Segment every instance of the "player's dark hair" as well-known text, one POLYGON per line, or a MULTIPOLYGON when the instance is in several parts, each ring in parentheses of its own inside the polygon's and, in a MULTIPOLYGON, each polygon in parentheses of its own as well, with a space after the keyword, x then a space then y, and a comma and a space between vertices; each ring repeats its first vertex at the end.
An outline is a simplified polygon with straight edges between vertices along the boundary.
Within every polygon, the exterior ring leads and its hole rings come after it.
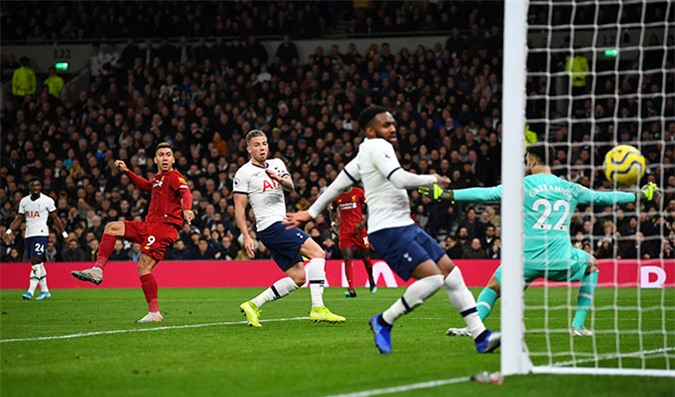
POLYGON ((40 178, 36 177, 31 177, 33 178, 30 178, 28 182, 28 186, 29 186, 34 182, 36 182, 41 183, 41 182, 40 178))
POLYGON ((266 135, 263 131, 256 129, 249 131, 246 135, 245 139, 248 147, 249 143, 250 144, 251 139, 255 138, 256 137, 266 137, 266 135))
POLYGON ((542 165, 551 165, 555 158, 555 150, 552 146, 544 142, 540 142, 529 145, 526 150, 527 153, 536 158, 538 163, 542 165))
POLYGON ((173 148, 171 144, 167 142, 161 142, 156 146, 155 155, 157 155, 158 150, 164 148, 168 148, 172 150, 173 152, 173 148))
POLYGON ((380 106, 370 106, 362 111, 359 115, 358 120, 359 125, 361 129, 365 131, 365 130, 370 124, 377 114, 385 113, 389 111, 386 107, 380 106))

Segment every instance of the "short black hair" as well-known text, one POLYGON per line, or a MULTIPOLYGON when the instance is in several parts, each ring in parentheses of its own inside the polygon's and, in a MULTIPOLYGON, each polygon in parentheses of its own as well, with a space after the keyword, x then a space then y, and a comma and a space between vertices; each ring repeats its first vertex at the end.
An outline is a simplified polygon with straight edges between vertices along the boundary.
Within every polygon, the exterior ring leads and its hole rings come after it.
POLYGON ((552 146, 547 143, 543 142, 533 143, 527 147, 526 152, 537 159, 538 163, 542 165, 551 165, 555 157, 555 150, 552 146))
POLYGON ((359 115, 358 120, 359 125, 361 129, 365 131, 365 130, 372 121, 376 115, 390 111, 386 107, 380 106, 370 106, 362 111, 359 115))
POLYGON ((168 148, 172 150, 173 153, 173 148, 171 144, 168 142, 160 142, 156 147, 155 151, 155 155, 157 155, 158 150, 164 148, 168 148))
POLYGON ((31 177, 33 178, 30 178, 28 182, 28 186, 29 186, 34 182, 36 182, 41 183, 41 182, 40 178, 36 177, 31 177))

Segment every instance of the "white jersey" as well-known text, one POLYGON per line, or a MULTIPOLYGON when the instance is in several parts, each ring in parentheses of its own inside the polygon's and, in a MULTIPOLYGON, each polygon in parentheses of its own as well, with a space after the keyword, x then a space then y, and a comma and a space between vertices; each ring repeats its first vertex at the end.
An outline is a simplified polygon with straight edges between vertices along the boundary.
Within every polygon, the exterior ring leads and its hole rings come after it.
POLYGON ((26 225, 25 238, 40 236, 48 236, 49 232, 47 224, 48 218, 50 213, 56 211, 54 200, 50 197, 41 193, 39 198, 33 201, 29 195, 21 199, 19 206, 19 213, 25 217, 26 221, 26 225))
MULTIPOLYGON (((274 223, 285 220, 286 208, 284 194, 281 184, 271 179, 266 173, 262 166, 254 165, 250 160, 240 168, 236 173, 234 179, 233 193, 247 194, 255 215, 257 231, 262 231, 274 223)), ((270 159, 266 161, 266 167, 272 169, 282 177, 289 174, 283 161, 279 159, 270 159)))
MULTIPOLYGON (((410 207, 407 189, 395 187, 389 179, 393 173, 402 169, 391 143, 381 138, 367 139, 360 145, 358 155, 352 162, 356 162, 364 188, 365 195, 368 205, 368 232, 372 233, 379 230, 410 225, 414 223, 410 215, 410 207)), ((348 172, 355 173, 353 165, 344 168, 348 172)), ((436 177, 431 177, 434 182, 436 177)))

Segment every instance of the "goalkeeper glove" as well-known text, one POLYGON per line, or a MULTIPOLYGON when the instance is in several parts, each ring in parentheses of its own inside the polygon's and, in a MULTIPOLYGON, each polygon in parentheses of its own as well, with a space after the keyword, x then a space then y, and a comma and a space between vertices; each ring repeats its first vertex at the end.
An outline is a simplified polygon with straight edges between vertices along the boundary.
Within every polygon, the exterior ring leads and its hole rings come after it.
POLYGON ((653 182, 649 182, 649 183, 643 186, 640 191, 641 195, 641 199, 645 201, 652 201, 657 197, 659 193, 659 189, 657 185, 653 182))
POLYGON ((418 192, 423 195, 437 201, 440 200, 451 201, 449 202, 454 203, 454 190, 446 190, 437 184, 435 183, 430 185, 423 185, 418 187, 418 192))

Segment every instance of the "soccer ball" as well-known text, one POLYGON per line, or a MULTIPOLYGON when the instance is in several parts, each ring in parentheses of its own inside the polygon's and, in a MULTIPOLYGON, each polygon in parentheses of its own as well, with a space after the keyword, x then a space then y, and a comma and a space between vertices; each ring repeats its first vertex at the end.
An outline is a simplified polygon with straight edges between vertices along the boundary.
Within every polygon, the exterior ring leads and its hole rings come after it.
POLYGON ((624 186, 636 185, 645 173, 645 159, 638 149, 629 145, 620 145, 613 148, 606 154, 603 166, 606 178, 615 185, 624 186))

